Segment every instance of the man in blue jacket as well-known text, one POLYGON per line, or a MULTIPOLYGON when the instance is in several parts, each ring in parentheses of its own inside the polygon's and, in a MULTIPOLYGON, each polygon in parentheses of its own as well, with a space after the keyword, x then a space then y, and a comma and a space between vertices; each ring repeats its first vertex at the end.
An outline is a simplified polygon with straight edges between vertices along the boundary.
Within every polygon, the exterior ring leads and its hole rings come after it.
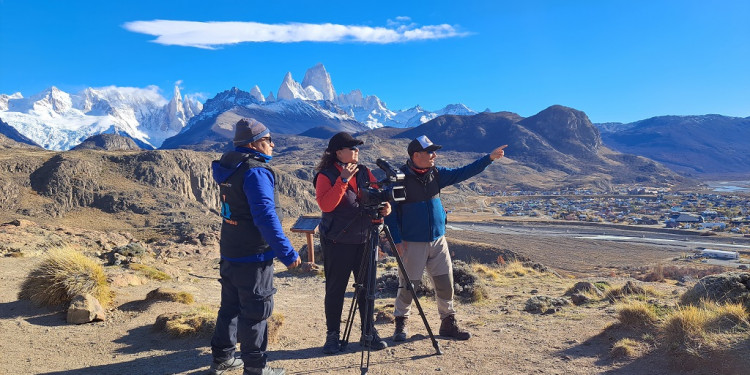
POLYGON ((276 291, 273 285, 273 258, 277 258, 290 269, 299 266, 301 259, 282 230, 278 205, 275 172, 268 164, 272 158, 274 144, 266 126, 254 119, 243 118, 236 125, 234 142, 235 149, 222 155, 221 159, 212 163, 213 178, 220 185, 222 222, 220 244, 221 303, 211 344, 213 359, 209 374, 222 374, 228 370, 244 367, 244 375, 284 375, 285 370, 267 367, 267 319, 273 311, 273 297, 276 291), (235 348, 239 337, 241 354, 240 358, 235 358, 235 348))
MULTIPOLYGON (((455 169, 435 166, 436 152, 441 146, 433 144, 424 134, 410 142, 407 149, 410 158, 401 168, 405 175, 404 183, 407 200, 395 204, 390 215, 386 219, 398 251, 401 256, 408 277, 415 286, 421 282, 423 272, 427 270, 433 281, 441 322, 439 335, 465 341, 471 337, 470 333, 458 327, 453 304, 454 293, 452 263, 445 237, 446 212, 442 205, 439 195, 442 188, 461 182, 480 173, 495 160, 504 156, 505 145, 497 148, 487 155, 466 166, 455 169)), ((396 299, 394 313, 396 326, 393 341, 405 341, 407 336, 406 323, 408 318, 412 301, 411 293, 404 288, 399 288, 396 299)), ((399 273, 400 284, 405 285, 404 275, 399 273)))

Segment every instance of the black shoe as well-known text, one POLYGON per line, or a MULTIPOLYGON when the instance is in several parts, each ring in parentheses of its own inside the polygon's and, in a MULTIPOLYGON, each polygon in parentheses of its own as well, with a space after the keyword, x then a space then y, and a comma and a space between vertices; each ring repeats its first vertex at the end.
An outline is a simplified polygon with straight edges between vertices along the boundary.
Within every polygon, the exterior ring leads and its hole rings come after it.
POLYGON ((440 336, 449 337, 459 340, 468 340, 472 334, 458 327, 457 322, 454 315, 450 315, 442 320, 441 326, 439 332, 440 336))
POLYGON ((328 354, 333 354, 337 353, 341 351, 341 347, 339 339, 339 332, 337 331, 327 333, 327 337, 325 343, 323 347, 323 353, 328 354))
POLYGON ((378 332, 373 327, 372 332, 372 339, 368 341, 365 338, 362 334, 360 341, 360 345, 367 348, 368 347, 373 351, 378 351, 386 348, 387 344, 381 337, 380 339, 378 332))
POLYGON ((393 341, 400 342, 405 341, 408 335, 408 331, 406 325, 408 319, 405 315, 401 317, 395 317, 395 330, 393 336, 393 341))
POLYGON ((263 368, 245 368, 243 374, 244 375, 286 375, 286 371, 281 368, 272 368, 267 366, 263 368))
POLYGON ((236 358, 232 357, 222 362, 212 362, 208 374, 211 375, 219 375, 223 374, 227 371, 234 369, 241 368, 244 366, 244 362, 240 358, 236 358))

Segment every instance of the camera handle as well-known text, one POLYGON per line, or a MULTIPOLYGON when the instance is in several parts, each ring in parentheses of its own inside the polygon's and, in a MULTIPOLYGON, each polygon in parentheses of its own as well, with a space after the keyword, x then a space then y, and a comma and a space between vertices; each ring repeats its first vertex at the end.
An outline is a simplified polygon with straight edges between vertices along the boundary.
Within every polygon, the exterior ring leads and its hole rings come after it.
MULTIPOLYGON (((362 260, 358 279, 353 285, 355 289, 341 342, 342 350, 345 350, 348 344, 361 293, 364 291, 367 301, 365 305, 365 321, 363 329, 363 338, 368 342, 372 342, 374 323, 373 321, 376 277, 376 269, 378 253, 377 249, 380 243, 380 233, 384 232, 397 260, 398 266, 406 282, 404 287, 412 294, 413 299, 434 347, 437 355, 443 355, 442 351, 430 327, 412 284, 406 272, 401 258, 397 251, 389 229, 381 220, 374 219, 371 228, 367 242, 368 246, 362 260), (366 287, 364 281, 367 280, 366 287)), ((369 367, 371 350, 369 344, 362 349, 360 365, 361 375, 367 375, 369 367)))

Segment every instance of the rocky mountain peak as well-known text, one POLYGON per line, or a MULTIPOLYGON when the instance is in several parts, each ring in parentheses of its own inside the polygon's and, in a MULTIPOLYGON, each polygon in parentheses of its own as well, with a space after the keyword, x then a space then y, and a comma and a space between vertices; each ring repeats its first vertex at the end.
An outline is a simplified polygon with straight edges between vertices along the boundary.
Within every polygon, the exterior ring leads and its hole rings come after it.
POLYGON ((266 100, 261 91, 258 85, 256 85, 251 89, 250 94, 259 102, 265 102, 266 100))
POLYGON ((330 76, 322 63, 319 63, 307 70, 303 79, 301 87, 305 88, 312 87, 322 94, 322 99, 332 101, 335 99, 336 95, 330 76))
POLYGON ((291 72, 287 72, 278 91, 277 95, 277 99, 280 100, 306 99, 305 91, 301 85, 292 78, 291 72))
POLYGON ((602 145, 599 131, 591 122, 584 112, 560 105, 553 105, 531 117, 521 120, 520 124, 543 137, 551 145, 562 152, 575 156, 589 155, 596 152, 602 145))

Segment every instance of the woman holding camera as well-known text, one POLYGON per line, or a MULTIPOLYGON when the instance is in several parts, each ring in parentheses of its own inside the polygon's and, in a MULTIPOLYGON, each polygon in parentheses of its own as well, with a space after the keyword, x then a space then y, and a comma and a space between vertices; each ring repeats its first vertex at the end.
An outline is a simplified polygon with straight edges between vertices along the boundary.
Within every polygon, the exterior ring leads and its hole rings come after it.
MULTIPOLYGON (((349 280, 350 274, 354 274, 355 280, 359 280, 361 263, 367 249, 367 239, 373 219, 360 207, 358 189, 367 187, 367 183, 376 182, 375 178, 367 167, 358 163, 359 159, 359 148, 364 142, 354 138, 346 132, 339 132, 332 137, 317 167, 314 182, 317 202, 322 212, 320 227, 321 246, 323 253, 326 290, 324 305, 326 317, 327 335, 323 350, 324 354, 334 354, 342 349, 339 341, 341 319, 345 293, 349 280)), ((360 339, 360 344, 373 350, 382 350, 388 345, 379 336, 373 326, 373 335, 371 340, 360 339)), ((358 305, 363 328, 366 321, 365 313, 367 304, 365 293, 366 284, 358 297, 358 305)), ((386 216, 391 212, 390 204, 386 203, 380 210, 381 215, 386 216)))

